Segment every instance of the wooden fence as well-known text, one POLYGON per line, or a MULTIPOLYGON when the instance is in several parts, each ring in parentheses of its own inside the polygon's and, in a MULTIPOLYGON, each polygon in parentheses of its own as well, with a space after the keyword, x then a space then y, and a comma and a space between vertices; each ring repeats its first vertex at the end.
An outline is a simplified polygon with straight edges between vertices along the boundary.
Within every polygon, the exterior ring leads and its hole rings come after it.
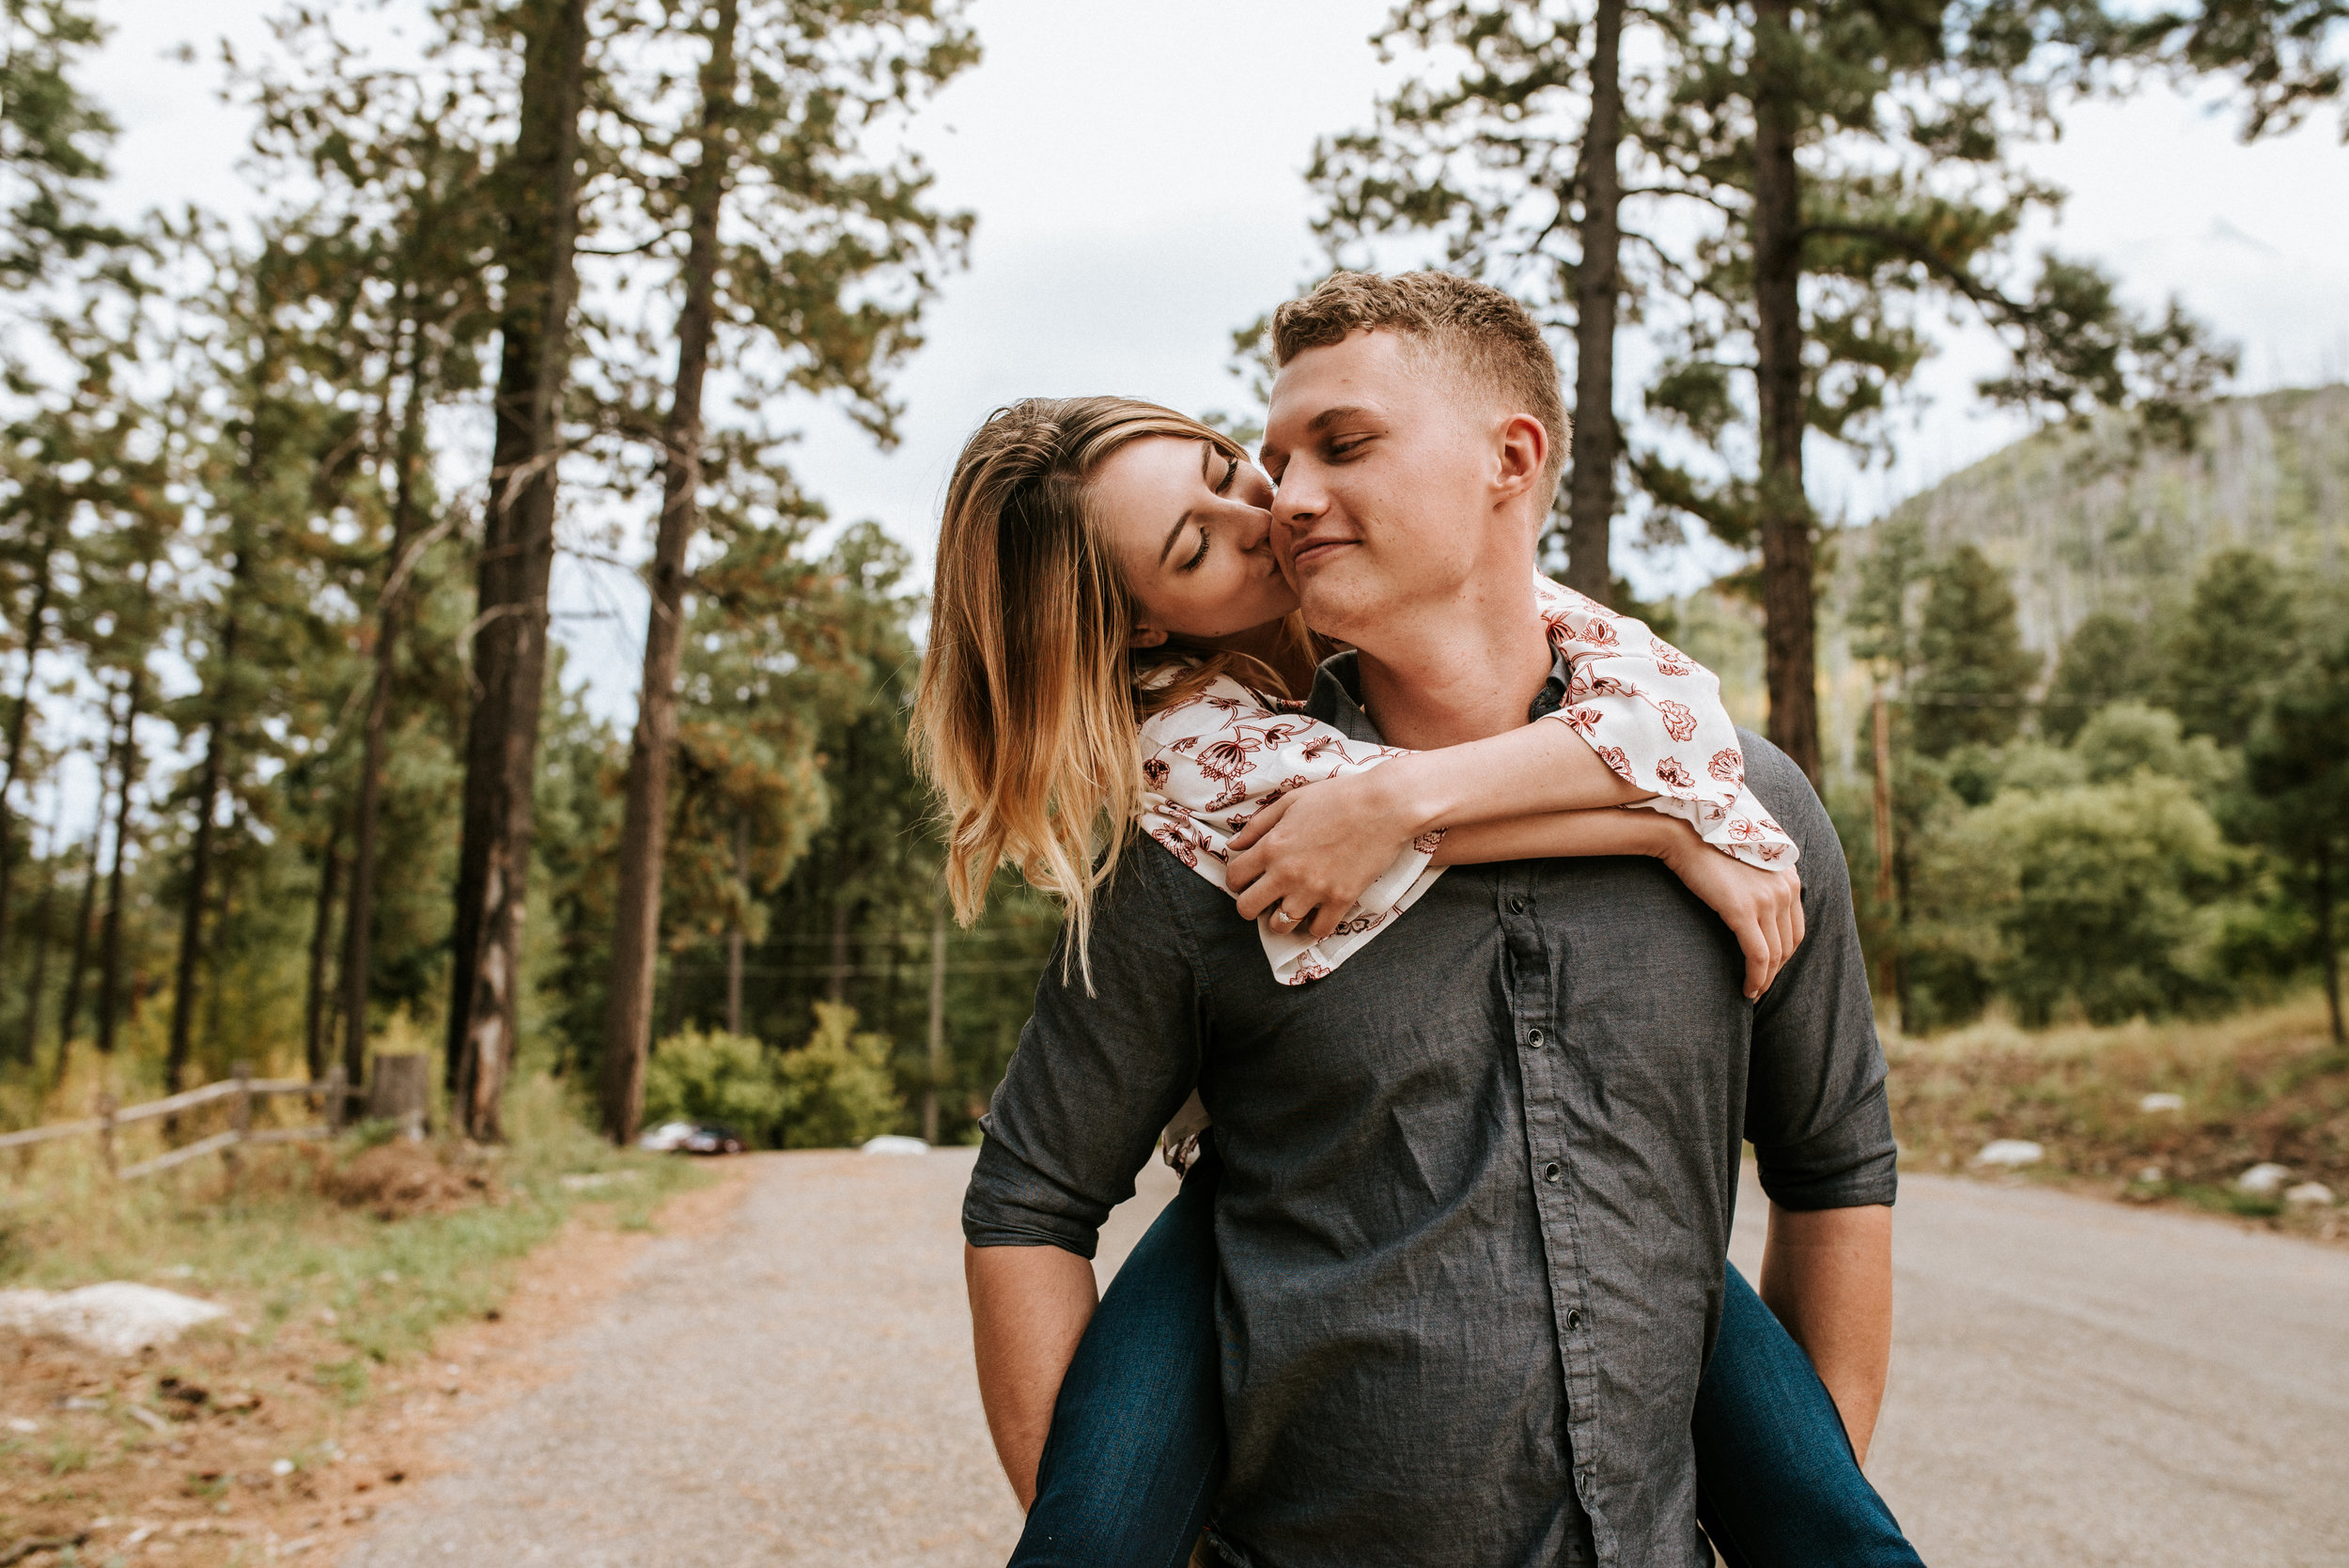
POLYGON ((91 1118, 39 1126, 0 1136, 0 1151, 94 1134, 108 1172, 129 1181, 154 1174, 216 1152, 233 1167, 242 1146, 330 1139, 341 1128, 349 1100, 357 1093, 349 1086, 339 1065, 323 1080, 253 1079, 249 1064, 239 1063, 228 1079, 153 1101, 118 1108, 109 1094, 99 1095, 91 1118), (230 1113, 228 1129, 126 1167, 117 1165, 116 1134, 123 1126, 179 1115, 225 1101, 230 1113), (297 1094, 321 1100, 325 1123, 307 1126, 255 1129, 252 1125, 255 1099, 297 1094))

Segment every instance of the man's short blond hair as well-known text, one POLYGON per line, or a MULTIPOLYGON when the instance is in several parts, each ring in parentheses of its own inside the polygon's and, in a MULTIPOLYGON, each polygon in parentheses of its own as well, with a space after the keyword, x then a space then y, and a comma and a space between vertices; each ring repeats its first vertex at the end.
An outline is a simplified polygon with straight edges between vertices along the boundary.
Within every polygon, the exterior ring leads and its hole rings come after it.
POLYGON ((1340 343, 1357 330, 1386 330, 1401 334, 1475 387, 1489 389, 1502 403, 1534 415, 1550 438, 1544 474, 1546 511, 1567 457, 1570 427, 1560 389, 1557 365, 1540 327, 1516 300, 1490 286, 1451 273, 1428 271, 1388 275, 1347 272, 1335 272, 1307 296, 1280 305, 1271 319, 1275 365, 1283 365, 1305 349, 1340 343))

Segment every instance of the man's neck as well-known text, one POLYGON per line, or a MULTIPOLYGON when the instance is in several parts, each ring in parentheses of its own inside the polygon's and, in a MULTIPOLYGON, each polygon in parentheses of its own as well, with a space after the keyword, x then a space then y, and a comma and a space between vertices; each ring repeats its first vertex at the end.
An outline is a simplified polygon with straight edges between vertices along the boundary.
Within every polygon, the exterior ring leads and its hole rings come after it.
POLYGON ((1528 709, 1550 672, 1553 657, 1533 595, 1530 570, 1480 574, 1456 599, 1399 625, 1382 626, 1370 645, 1357 644, 1361 704, 1386 743, 1423 751, 1484 738, 1526 724, 1528 709))

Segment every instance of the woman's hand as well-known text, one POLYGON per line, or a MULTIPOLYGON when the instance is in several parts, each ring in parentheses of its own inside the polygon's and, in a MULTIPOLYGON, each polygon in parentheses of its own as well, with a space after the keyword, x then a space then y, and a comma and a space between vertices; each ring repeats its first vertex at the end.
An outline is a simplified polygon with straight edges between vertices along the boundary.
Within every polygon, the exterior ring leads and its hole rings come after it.
POLYGON ((1805 937, 1800 878, 1794 870, 1771 871, 1750 866, 1706 844, 1688 824, 1669 818, 1672 829, 1658 856, 1693 893, 1723 920, 1737 940, 1747 963, 1745 996, 1751 1001, 1765 993, 1805 937))
POLYGON ((1422 828, 1411 806, 1378 782, 1384 768, 1309 784, 1262 808, 1230 842, 1234 852, 1226 865, 1226 884, 1237 896, 1239 914, 1252 922, 1275 908, 1274 928, 1322 939, 1330 935, 1365 890, 1410 846, 1422 828))

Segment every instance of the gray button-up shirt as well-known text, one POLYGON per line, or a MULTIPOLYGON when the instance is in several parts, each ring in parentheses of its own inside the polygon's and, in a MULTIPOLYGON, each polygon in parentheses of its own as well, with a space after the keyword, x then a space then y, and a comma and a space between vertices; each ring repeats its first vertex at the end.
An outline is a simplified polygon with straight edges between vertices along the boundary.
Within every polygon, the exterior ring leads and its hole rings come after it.
MULTIPOLYGON (((1094 991, 1053 963, 988 1118, 963 1217, 974 1246, 1051 1244, 1090 1258, 1099 1227, 1194 1084, 1213 1117, 1223 1171, 1215 1209, 1229 1468, 1215 1515, 1219 1539, 1252 1568, 1357 1568, 1365 1564, 1701 1564, 1688 1421, 1717 1322, 1742 1138, 1753 1141, 1764 1188, 1783 1206, 1811 1209, 1890 1203, 1895 1155, 1845 866, 1827 815, 1797 768, 1758 736, 1742 735, 1751 785, 1800 846, 1808 938, 1761 1002, 1746 1003, 1735 939, 1659 862, 1645 859, 1560 859, 1454 868, 1354 961, 1307 986, 1281 986, 1233 900, 1145 837, 1129 846, 1098 904, 1090 944, 1094 991)), ((1350 655, 1325 665, 1307 710, 1360 738, 1377 738, 1352 694, 1350 655)))

